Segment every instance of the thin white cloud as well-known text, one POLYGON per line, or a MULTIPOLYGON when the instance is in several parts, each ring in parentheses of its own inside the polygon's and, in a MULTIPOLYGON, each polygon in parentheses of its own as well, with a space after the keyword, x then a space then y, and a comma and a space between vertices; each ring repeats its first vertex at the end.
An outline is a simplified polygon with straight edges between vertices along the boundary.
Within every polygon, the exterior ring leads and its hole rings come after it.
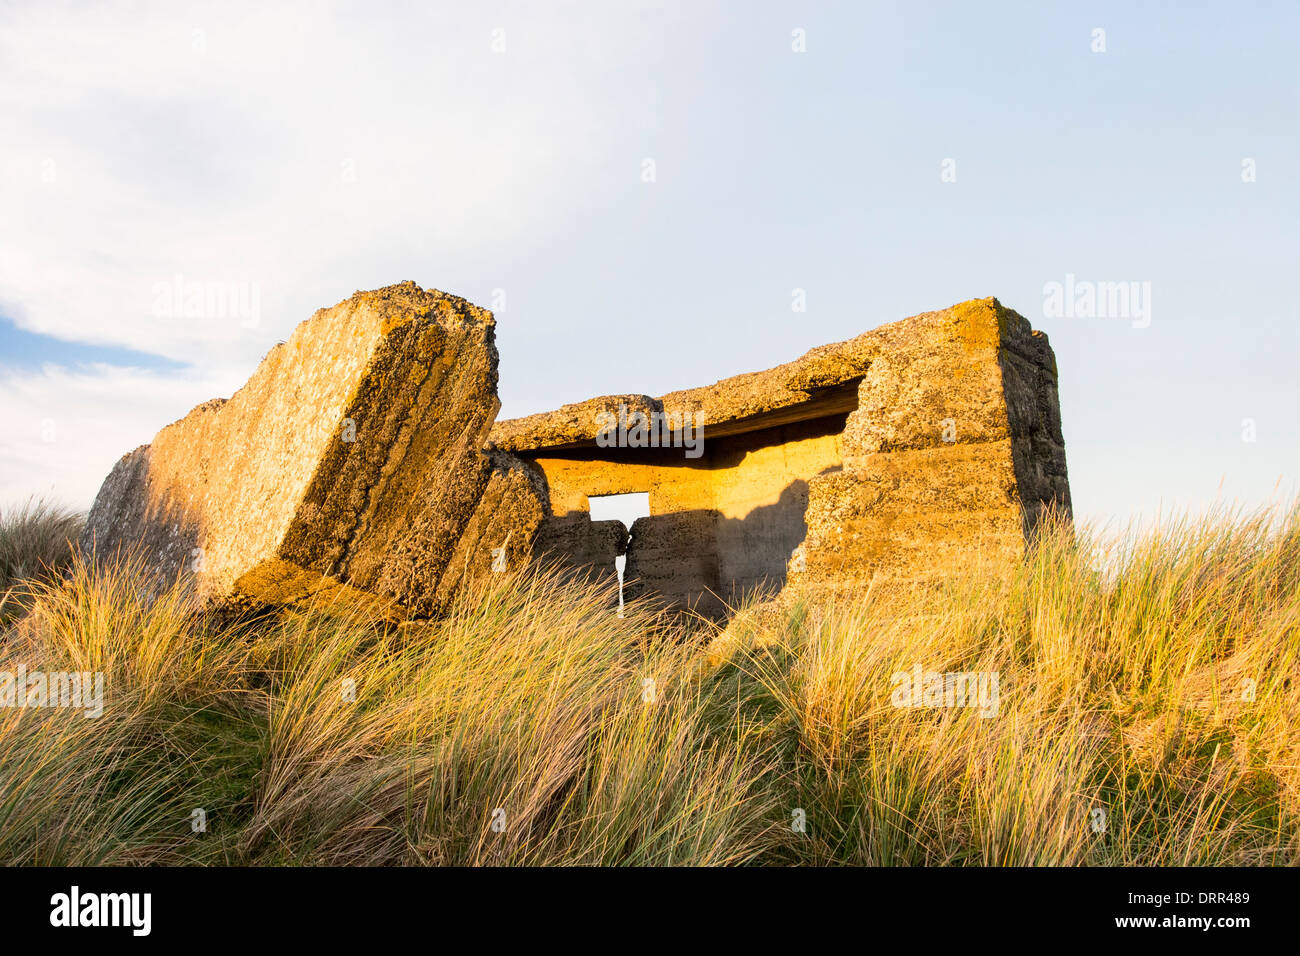
POLYGON ((313 6, 224 3, 7 7, 0 17, 0 110, 6 130, 0 145, 0 307, 25 328, 70 339, 127 346, 190 362, 255 357, 310 313, 365 286, 409 279, 436 284, 440 269, 488 253, 502 263, 517 249, 536 245, 581 191, 586 170, 604 162, 613 142, 611 71, 622 19, 633 24, 637 11, 527 5, 415 5, 377 11, 372 4, 313 6), (253 332, 220 313, 184 318, 156 314, 157 291, 180 275, 185 283, 247 285, 260 291, 261 323, 253 332))
POLYGON ((0 431, 0 504, 12 504, 35 494, 78 508, 88 508, 101 482, 118 458, 139 445, 149 442, 160 426, 183 416, 193 406, 212 397, 230 395, 236 386, 231 371, 222 376, 167 373, 99 365, 75 369, 50 364, 33 371, 6 371, 0 378, 0 407, 5 408, 6 428, 0 431))

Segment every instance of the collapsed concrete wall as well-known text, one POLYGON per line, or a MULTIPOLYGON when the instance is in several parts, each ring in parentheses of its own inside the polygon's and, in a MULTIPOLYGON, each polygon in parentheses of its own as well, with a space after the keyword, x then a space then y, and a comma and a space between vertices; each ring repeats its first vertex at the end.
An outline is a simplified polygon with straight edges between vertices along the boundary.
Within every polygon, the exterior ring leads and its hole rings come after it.
POLYGON ((879 574, 922 581, 980 557, 1004 563, 1018 559, 1044 507, 1070 508, 1054 359, 1046 338, 992 298, 916 316, 813 351, 786 365, 663 396, 608 396, 495 425, 497 368, 493 316, 462 299, 407 283, 354 296, 302 323, 230 400, 205 403, 119 462, 102 486, 88 520, 84 545, 101 557, 131 550, 145 559, 161 584, 181 576, 206 602, 287 604, 338 593, 398 616, 438 615, 471 581, 542 559, 613 586, 616 558, 624 556, 628 596, 654 593, 673 606, 716 617, 750 593, 780 589, 794 576, 808 584, 850 588, 879 574), (589 520, 591 496, 647 492, 651 513, 632 524, 589 520))
POLYGON ((520 521, 523 547, 543 515, 535 492, 519 506, 520 475, 533 478, 505 455, 485 456, 481 449, 496 414, 497 361, 492 314, 461 299, 407 283, 354 296, 311 317, 268 354, 250 379, 231 399, 205 403, 120 460, 102 486, 89 516, 82 545, 103 560, 131 552, 146 561, 160 586, 180 578, 205 602, 286 604, 335 593, 416 614, 437 614, 463 579, 484 565, 467 559, 463 549, 487 526, 520 521))
POLYGON ((1056 364, 1046 337, 991 297, 927 313, 813 351, 787 365, 664 396, 610 396, 495 425, 489 442, 530 462, 544 480, 553 514, 578 523, 593 496, 648 491, 651 515, 632 526, 625 567, 631 595, 654 592, 676 606, 715 616, 750 593, 780 589, 795 575, 807 586, 853 587, 883 573, 894 579, 927 580, 977 560, 1007 564, 1019 558, 1043 509, 1051 505, 1069 514, 1070 498, 1058 402, 1056 364), (672 442, 636 443, 626 423, 689 423, 702 419, 703 435, 692 435, 688 424, 672 442), (628 441, 601 442, 610 420, 618 422, 628 441))

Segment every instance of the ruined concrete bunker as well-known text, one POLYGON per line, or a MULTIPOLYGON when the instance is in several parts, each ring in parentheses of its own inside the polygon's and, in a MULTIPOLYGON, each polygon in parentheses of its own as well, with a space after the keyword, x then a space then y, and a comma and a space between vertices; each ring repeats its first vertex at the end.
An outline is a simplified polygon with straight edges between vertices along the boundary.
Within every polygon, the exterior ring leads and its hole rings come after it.
POLYGON ((612 584, 621 557, 627 597, 652 596, 671 607, 717 617, 744 599, 791 585, 854 590, 877 580, 926 582, 979 561, 1009 566, 1019 559, 1046 509, 1071 509, 1054 360, 1047 338, 994 298, 979 299, 913 317, 816 349, 785 365, 662 396, 608 395, 529 417, 497 422, 495 317, 465 300, 408 282, 356 295, 301 322, 230 399, 206 402, 119 461, 105 481, 88 518, 83 546, 99 556, 131 552, 144 560, 161 586, 180 577, 204 603, 289 604, 343 597, 403 618, 436 616, 483 576, 544 560, 612 584), (647 514, 632 524, 591 519, 592 499, 630 493, 646 494, 647 514))

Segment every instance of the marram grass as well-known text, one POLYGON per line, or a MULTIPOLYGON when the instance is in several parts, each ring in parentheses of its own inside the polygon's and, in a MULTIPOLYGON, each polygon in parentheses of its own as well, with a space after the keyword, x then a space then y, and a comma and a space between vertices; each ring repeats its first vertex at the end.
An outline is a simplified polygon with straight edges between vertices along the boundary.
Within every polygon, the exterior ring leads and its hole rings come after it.
POLYGON ((71 560, 75 542, 81 533, 82 517, 67 509, 43 500, 31 498, 24 503, 0 510, 0 626, 25 610, 22 598, 27 589, 23 583, 59 574, 71 560))
POLYGON ((102 717, 59 708, 0 708, 0 861, 41 864, 816 865, 1274 865, 1300 862, 1300 509, 1179 521, 1107 541, 1060 524, 1045 528, 1026 563, 1009 579, 976 570, 933 591, 880 587, 840 600, 790 593, 778 604, 740 609, 725 636, 689 629, 644 604, 616 617, 606 595, 541 570, 495 576, 442 621, 393 627, 344 608, 304 609, 241 625, 205 618, 175 590, 150 599, 139 568, 96 571, 74 558, 63 575, 18 583, 25 615, 6 624, 0 671, 99 671, 106 675, 102 717), (901 674, 996 674, 996 706, 897 706, 901 674))

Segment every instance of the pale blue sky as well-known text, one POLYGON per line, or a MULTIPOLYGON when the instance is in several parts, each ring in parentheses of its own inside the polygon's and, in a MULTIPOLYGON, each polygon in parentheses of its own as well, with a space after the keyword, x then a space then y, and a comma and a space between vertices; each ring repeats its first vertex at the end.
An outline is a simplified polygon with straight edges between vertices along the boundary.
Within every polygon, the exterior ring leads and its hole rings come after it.
POLYGON ((84 507, 113 461, 200 400, 237 388, 267 349, 313 311, 359 290, 410 279, 489 305, 499 288, 502 416, 525 414, 604 393, 661 393, 788 361, 809 348, 964 299, 994 294, 1049 335, 1057 355, 1071 485, 1078 514, 1103 520, 1234 499, 1250 505, 1295 492, 1300 471, 1295 363, 1300 355, 1300 302, 1293 287, 1300 253, 1300 6, 1281 3, 728 3, 537 3, 306 5, 188 4, 8 7, 0 21, 0 395, 8 428, 0 440, 0 504, 38 492, 84 507), (1078 281, 1151 283, 1150 323, 1044 315, 1044 283, 1078 281), (260 320, 250 329, 231 316, 162 317, 150 309, 156 284, 185 280, 256 286, 260 320), (807 313, 791 312, 792 289, 806 289, 807 313), (956 182, 941 181, 943 160, 955 160, 956 182), (793 30, 805 30, 807 52, 792 51, 793 30), (1254 160, 1256 182, 1242 182, 1244 159, 1254 160), (655 160, 655 183, 641 178, 645 158, 655 160))

